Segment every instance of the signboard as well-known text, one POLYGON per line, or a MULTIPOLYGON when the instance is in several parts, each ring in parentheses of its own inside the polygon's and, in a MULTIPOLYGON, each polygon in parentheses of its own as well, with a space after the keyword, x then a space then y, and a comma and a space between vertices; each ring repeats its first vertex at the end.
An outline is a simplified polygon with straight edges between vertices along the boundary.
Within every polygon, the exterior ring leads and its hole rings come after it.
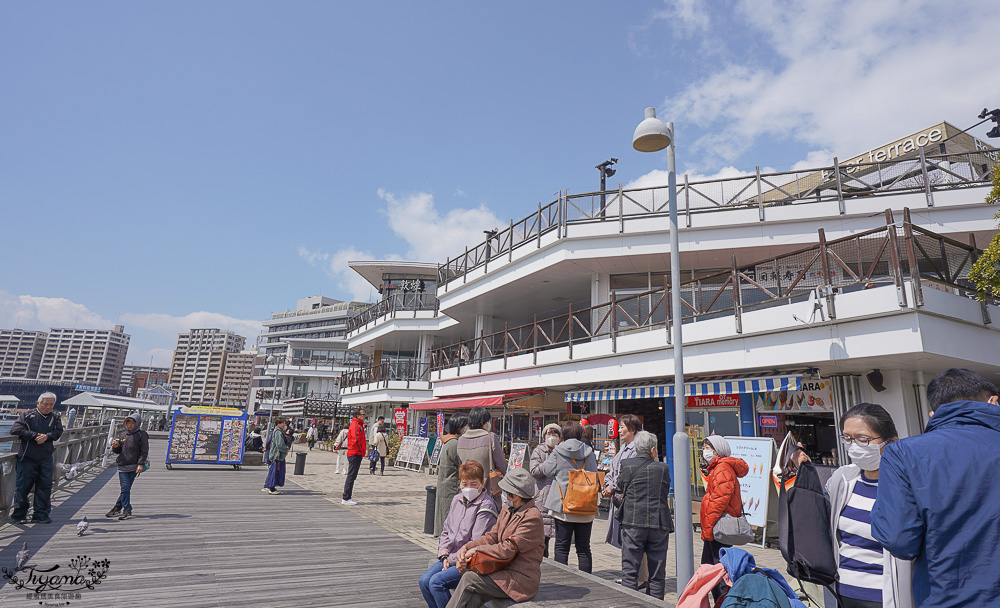
POLYGON ((429 418, 424 417, 419 419, 418 434, 419 437, 428 437, 429 418))
POLYGON ((185 415, 208 416, 220 416, 237 417, 243 415, 243 410, 236 408, 215 407, 205 406, 182 406, 176 410, 185 415))
POLYGON ((407 409, 394 409, 394 422, 398 429, 401 435, 405 433, 407 409))
POLYGON ((771 468, 773 464, 774 442, 772 438, 740 437, 725 437, 732 451, 732 456, 744 460, 750 468, 746 476, 740 478, 740 489, 747 521, 752 525, 762 527, 767 524, 768 501, 770 490, 770 478, 771 468))
POLYGON ((439 439, 435 443, 435 445, 430 457, 429 464, 432 466, 436 466, 438 465, 442 448, 444 442, 439 439))
POLYGON ((74 390, 85 392, 101 392, 102 387, 98 386, 94 386, 78 384, 74 386, 74 390))
POLYGON ((437 427, 437 434, 440 438, 440 436, 444 435, 444 426, 445 422, 444 417, 444 413, 439 412, 436 417, 437 427))
POLYGON ((693 408, 719 407, 736 408, 740 408, 740 396, 737 394, 731 394, 729 395, 711 395, 689 396, 687 402, 687 408, 693 408))
POLYGON ((247 413, 235 408, 182 407, 174 410, 167 450, 166 463, 230 464, 236 466, 242 463, 247 420, 247 413))
POLYGON ((429 442, 429 438, 414 436, 406 436, 402 440, 396 459, 395 465, 398 467, 408 465, 412 465, 421 466, 427 456, 427 449, 429 442))
POLYGON ((754 405, 757 413, 770 412, 795 412, 799 411, 826 412, 833 413, 833 403, 832 382, 828 380, 803 380, 801 386, 803 390, 799 391, 772 391, 768 393, 754 393, 754 405))
POLYGON ((540 417, 532 417, 532 437, 535 437, 540 442, 544 440, 541 436, 542 425, 543 419, 540 417))
POLYGON ((524 468, 524 460, 527 452, 528 444, 526 443, 511 443, 510 456, 508 462, 508 471, 516 467, 520 467, 524 468))
POLYGON ((772 414, 766 414, 762 415, 759 415, 759 426, 763 428, 776 428, 778 424, 777 416, 772 414))

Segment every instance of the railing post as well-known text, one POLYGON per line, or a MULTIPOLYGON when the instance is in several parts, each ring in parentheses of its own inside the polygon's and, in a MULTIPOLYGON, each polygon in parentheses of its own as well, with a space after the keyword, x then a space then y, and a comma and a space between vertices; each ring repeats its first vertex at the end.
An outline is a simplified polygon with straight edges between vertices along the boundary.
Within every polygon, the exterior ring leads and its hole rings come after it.
POLYGON ((612 349, 613 354, 617 352, 617 324, 616 320, 617 302, 616 294, 612 292, 610 315, 609 320, 611 327, 612 349))
POLYGON ((667 334, 667 345, 672 344, 672 323, 673 315, 670 307, 671 297, 669 286, 669 275, 665 272, 664 277, 663 297, 665 312, 665 326, 667 334))
POLYGON ((689 177, 687 173, 684 176, 685 208, 686 224, 689 229, 692 225, 690 209, 690 200, 689 177))
POLYGON ((838 197, 839 211, 841 215, 846 214, 846 208, 843 195, 842 180, 838 157, 833 157, 834 165, 835 179, 838 197))
POLYGON ((538 331, 537 322, 537 313, 533 315, 532 331, 533 345, 533 365, 537 365, 537 335, 538 331))
POLYGON ((756 176, 757 194, 757 198, 759 210, 759 221, 765 221, 765 213, 763 203, 762 189, 761 184, 760 167, 756 165, 756 176))
MULTIPOLYGON (((991 325, 991 316, 989 311, 985 292, 980 292, 979 297, 983 321, 985 325, 991 325)), ((975 264, 978 258, 978 252, 974 233, 969 233, 969 243, 972 248, 970 255, 972 264, 975 264)))
POLYGON ((572 305, 570 302, 569 306, 568 331, 568 337, 569 359, 572 360, 573 358, 573 334, 574 318, 572 309, 572 305))
POLYGON ((557 238, 563 238, 563 231, 565 219, 564 216, 564 206, 565 202, 563 196, 563 192, 560 188, 558 196, 558 221, 557 238))
MULTIPOLYGON (((824 282, 827 288, 826 298, 827 304, 827 314, 832 319, 836 319, 836 314, 832 292, 832 287, 833 283, 830 271, 827 243, 825 233, 825 229, 821 228, 818 231, 818 235, 820 247, 821 263, 824 282)), ((817 292, 817 300, 819 295, 817 292)))
POLYGON ((922 292, 921 275, 919 269, 919 265, 915 250, 910 209, 905 207, 903 211, 904 217, 904 236, 908 261, 909 273, 914 295, 915 302, 915 306, 920 307, 924 305, 922 292))
POLYGON ((504 354, 504 358, 503 369, 506 370, 507 368, 508 354, 508 350, 507 346, 509 335, 509 323, 505 321, 504 336, 503 344, 504 354))
POLYGON ((485 342, 484 338, 485 334, 483 329, 481 329, 478 344, 476 350, 476 357, 478 361, 478 370, 481 375, 482 372, 483 352, 482 352, 485 342))
POLYGON ((540 248, 542 239, 542 215, 541 210, 542 208, 540 200, 538 203, 537 218, 537 236, 536 249, 540 248))
POLYGON ((889 243, 892 271, 894 280, 897 290, 898 303, 900 307, 907 307, 907 301, 899 251, 894 221, 891 209, 886 209, 885 213, 887 232, 887 236, 889 243))
POLYGON ((924 147, 919 147, 919 155, 921 166, 921 171, 924 184, 925 196, 928 208, 934 206, 933 194, 930 183, 925 152, 924 147))
POLYGON ((466 284, 466 279, 469 271, 468 258, 468 247, 466 244, 465 250, 464 261, 463 284, 466 284))
POLYGON ((624 207, 623 190, 621 181, 619 184, 618 193, 619 215, 619 232, 620 234, 624 232, 624 219, 623 215, 624 207))
POLYGON ((741 303, 741 294, 736 262, 736 257, 734 254, 731 259, 731 272, 733 288, 734 315, 736 330, 736 334, 742 334, 741 303))

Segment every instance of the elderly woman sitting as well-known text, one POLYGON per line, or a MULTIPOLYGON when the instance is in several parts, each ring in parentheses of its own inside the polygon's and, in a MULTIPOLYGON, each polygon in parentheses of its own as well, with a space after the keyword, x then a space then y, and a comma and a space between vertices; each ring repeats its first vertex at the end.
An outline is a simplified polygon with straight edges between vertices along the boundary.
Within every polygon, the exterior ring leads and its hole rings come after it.
POLYGON ((493 598, 512 599, 516 602, 528 601, 537 593, 541 575, 540 569, 544 543, 544 535, 541 515, 534 502, 535 484, 531 476, 525 469, 518 467, 509 471, 499 483, 504 497, 504 506, 493 529, 480 538, 468 543, 460 549, 457 556, 459 569, 463 574, 447 608, 478 608, 493 598), (478 551, 500 560, 512 559, 507 565, 491 574, 483 575, 469 570, 470 561, 478 551))
POLYGON ((451 597, 451 590, 457 586, 462 575, 457 566, 457 555, 460 548, 470 541, 480 538, 496 524, 498 509, 492 497, 485 491, 484 470, 481 464, 468 459, 458 467, 459 493, 453 498, 439 539, 438 560, 418 579, 421 592, 429 608, 445 608, 451 597))

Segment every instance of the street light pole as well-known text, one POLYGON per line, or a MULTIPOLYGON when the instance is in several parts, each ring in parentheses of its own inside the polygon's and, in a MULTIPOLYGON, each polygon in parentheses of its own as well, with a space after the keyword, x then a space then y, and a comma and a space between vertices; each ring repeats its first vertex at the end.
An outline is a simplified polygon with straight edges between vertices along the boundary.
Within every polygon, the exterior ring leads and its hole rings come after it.
POLYGON ((684 429, 686 399, 683 366, 682 316, 680 282, 679 235, 677 212, 674 126, 672 121, 666 124, 656 118, 655 108, 645 108, 645 118, 636 129, 633 138, 633 147, 640 152, 656 152, 667 148, 669 225, 670 235, 670 272, 672 321, 674 333, 673 338, 674 380, 675 390, 675 432, 672 439, 674 464, 675 516, 677 522, 675 537, 677 590, 683 590, 692 577, 694 570, 693 539, 693 521, 691 505, 691 477, 690 440, 684 429))
POLYGON ((276 370, 274 384, 272 387, 272 405, 269 409, 268 419, 267 434, 266 436, 270 436, 273 423, 273 415, 274 409, 277 404, 277 393, 278 395, 277 383, 280 376, 280 372, 283 356, 277 356, 273 354, 268 359, 274 358, 276 363, 276 370))

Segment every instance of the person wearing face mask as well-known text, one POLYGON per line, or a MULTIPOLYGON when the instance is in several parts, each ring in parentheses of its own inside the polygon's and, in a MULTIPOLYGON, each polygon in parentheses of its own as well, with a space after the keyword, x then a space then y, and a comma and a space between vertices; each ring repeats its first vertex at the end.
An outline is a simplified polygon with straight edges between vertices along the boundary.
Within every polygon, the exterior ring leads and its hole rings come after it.
POLYGON ((841 608, 913 607, 910 589, 912 567, 910 562, 896 559, 873 538, 872 510, 879 497, 879 473, 882 454, 887 446, 899 438, 890 414, 880 404, 862 403, 851 407, 841 418, 841 440, 852 463, 836 470, 825 486, 831 502, 831 520, 830 525, 838 576, 836 590, 841 608))
POLYGON ((545 538, 545 545, 543 557, 549 557, 549 541, 555 534, 554 521, 550 512, 542 506, 546 501, 552 480, 542 472, 542 465, 561 441, 561 429, 559 425, 553 423, 545 426, 542 433, 543 441, 533 450, 530 460, 530 473, 535 480, 537 488, 534 496, 535 504, 539 506, 543 519, 545 538))
POLYGON ((468 416, 461 414, 454 414, 448 420, 445 425, 446 434, 439 438, 442 444, 438 462, 434 536, 440 536, 451 505, 454 498, 460 492, 459 468, 462 464, 457 455, 457 440, 464 433, 468 426, 468 416))
MULTIPOLYGON (((469 411, 469 429, 458 439, 457 448, 457 454, 460 461, 475 460, 483 466, 488 484, 490 472, 496 470, 503 474, 507 473, 507 460, 500 441, 496 434, 492 432, 491 416, 489 410, 483 407, 475 407, 469 411)), ((499 496, 499 488, 488 488, 493 496, 499 496)))
POLYGON ((459 466, 460 491, 453 499, 439 539, 438 561, 432 564, 420 578, 419 585, 423 596, 429 608, 445 608, 451 598, 451 590, 457 586, 463 574, 458 569, 458 550, 466 544, 481 537, 494 526, 497 520, 498 508, 492 497, 485 491, 483 467, 477 461, 467 461, 459 466))
MULTIPOLYGON (((641 422, 637 416, 630 414, 625 414, 619 418, 620 448, 612 458, 609 470, 605 477, 605 487, 602 493, 605 498, 611 499, 609 510, 607 535, 604 541, 621 550, 620 525, 616 517, 617 505, 622 497, 617 483, 621 470, 621 462, 626 459, 635 458, 637 454, 633 444, 636 433, 641 430, 641 422), (617 491, 619 493, 618 497, 614 498, 617 491)), ((644 567, 640 577, 640 581, 646 581, 646 571, 644 567)))
MULTIPOLYGON (((703 469, 707 471, 706 493, 702 500, 700 512, 701 536, 704 541, 701 564, 720 564, 720 550, 729 546, 715 540, 713 530, 715 525, 724 513, 738 518, 743 512, 743 503, 741 495, 739 479, 747 475, 749 467, 745 461, 731 456, 731 448, 724 437, 712 434, 703 441, 703 469)), ((721 584, 712 591, 713 597, 717 600, 724 590, 721 584)))
POLYGON ((544 505, 553 515, 555 527, 554 560, 567 565, 571 543, 575 545, 579 569, 589 574, 592 570, 591 534, 596 513, 585 514, 564 512, 563 497, 568 491, 569 471, 581 469, 588 472, 597 472, 596 456, 594 450, 584 444, 582 427, 579 423, 570 421, 564 424, 561 429, 563 441, 557 445, 552 454, 542 465, 542 471, 557 487, 551 488, 544 505))

